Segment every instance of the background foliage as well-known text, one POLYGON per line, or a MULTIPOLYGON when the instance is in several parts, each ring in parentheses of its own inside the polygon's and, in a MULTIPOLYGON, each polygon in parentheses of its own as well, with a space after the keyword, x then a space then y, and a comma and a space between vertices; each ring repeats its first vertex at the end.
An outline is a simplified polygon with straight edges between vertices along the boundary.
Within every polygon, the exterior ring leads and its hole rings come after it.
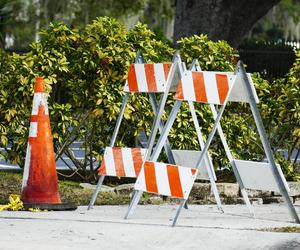
MULTIPOLYGON (((37 37, 36 34, 40 28, 48 28, 50 23, 56 21, 63 22, 79 29, 84 29, 86 25, 99 16, 110 16, 118 19, 131 27, 139 21, 148 24, 151 29, 160 32, 169 38, 172 38, 175 13, 176 0, 133 0, 129 1, 125 0, 62 0, 58 1, 44 0, 0 0, 0 47, 5 47, 4 38, 8 35, 13 35, 14 39, 13 49, 28 49, 28 45, 37 37)), ((270 40, 274 41, 285 40, 299 40, 299 14, 300 4, 299 0, 281 0, 279 4, 272 8, 267 15, 257 22, 250 33, 248 38, 252 38, 255 40, 270 40)))
MULTIPOLYGON (((64 152, 82 172, 78 173, 85 180, 94 180, 94 170, 98 166, 97 162, 101 160, 104 147, 108 145, 122 102, 124 85, 128 68, 135 59, 137 51, 141 51, 146 62, 170 62, 174 50, 168 41, 157 36, 144 25, 139 23, 129 30, 115 19, 104 17, 95 20, 82 31, 60 24, 52 24, 50 28, 40 31, 40 43, 31 43, 31 51, 22 55, 0 53, 1 58, 0 63, 0 147, 7 149, 2 154, 4 158, 22 166, 24 161, 32 103, 34 77, 39 75, 44 77, 49 95, 49 105, 52 127, 56 150, 63 148, 64 152), (85 151, 85 158, 81 160, 76 159, 69 145, 75 140, 80 140, 85 151)), ((298 59, 287 78, 276 81, 271 84, 264 80, 258 75, 252 75, 261 101, 260 108, 275 153, 286 148, 291 152, 299 146, 299 76, 300 70, 298 53, 298 59)), ((221 123, 233 153, 236 158, 262 160, 264 157, 261 145, 256 133, 254 122, 247 105, 230 103, 221 123)), ((180 39, 179 48, 183 60, 189 66, 193 58, 197 58, 203 70, 233 71, 238 58, 236 51, 223 41, 213 42, 203 35, 180 39)), ((143 130, 149 135, 153 116, 148 97, 132 95, 117 140, 117 145, 135 146, 138 142, 136 138, 143 130)), ((170 134, 170 140, 173 148, 198 149, 197 139, 188 107, 184 104, 170 134)), ((213 123, 212 117, 206 105, 198 104, 197 111, 204 134, 207 135, 213 123)), ((226 166, 228 163, 219 141, 215 139, 211 149, 215 166, 226 166)), ((297 165, 285 160, 278 154, 278 159, 284 167, 284 171, 290 179, 297 178, 296 170, 297 165)), ((167 112, 169 112, 174 100, 170 94, 167 112)))

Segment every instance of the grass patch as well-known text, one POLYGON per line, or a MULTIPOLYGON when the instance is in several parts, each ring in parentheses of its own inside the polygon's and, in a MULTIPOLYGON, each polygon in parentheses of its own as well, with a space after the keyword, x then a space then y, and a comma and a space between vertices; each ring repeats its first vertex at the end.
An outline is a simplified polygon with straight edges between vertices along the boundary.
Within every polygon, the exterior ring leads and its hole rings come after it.
MULTIPOLYGON (((93 194, 94 190, 84 188, 80 186, 80 182, 73 181, 59 180, 59 192, 63 203, 72 202, 79 206, 88 205, 93 194)), ((6 171, 2 170, 4 171, 0 171, 0 204, 5 204, 9 203, 9 196, 12 194, 21 195, 22 173, 18 172, 6 171)), ((118 191, 102 192, 98 195, 96 200, 95 205, 127 205, 130 203, 131 197, 133 190, 132 185, 131 188, 120 190, 118 191)), ((146 205, 148 204, 157 205, 168 203, 174 204, 179 202, 178 199, 168 198, 163 199, 162 197, 154 194, 144 193, 139 203, 146 205)), ((200 200, 201 204, 213 204, 207 200, 200 200)), ((192 203, 200 204, 191 198, 189 200, 189 204, 194 204, 192 203)), ((114 182, 114 187, 116 184, 114 182)))
MULTIPOLYGON (((59 191, 61 198, 62 202, 72 202, 78 205, 88 205, 94 190, 85 189, 81 187, 79 182, 69 181, 59 181, 59 191)), ((14 194, 21 195, 22 173, 17 173, 9 171, 0 171, 0 204, 7 204, 9 201, 9 195, 14 194)), ((114 192, 105 192, 98 195, 95 205, 117 205, 128 204, 130 200, 130 196, 123 194, 118 194, 114 192)))
POLYGON ((6 171, 0 171, 0 204, 7 204, 9 201, 9 195, 12 194, 20 194, 21 187, 22 183, 22 175, 21 173, 17 173, 6 171))
POLYGON ((259 230, 259 231, 274 232, 289 233, 300 233, 300 227, 291 227, 287 226, 289 227, 283 227, 271 228, 267 228, 259 230))

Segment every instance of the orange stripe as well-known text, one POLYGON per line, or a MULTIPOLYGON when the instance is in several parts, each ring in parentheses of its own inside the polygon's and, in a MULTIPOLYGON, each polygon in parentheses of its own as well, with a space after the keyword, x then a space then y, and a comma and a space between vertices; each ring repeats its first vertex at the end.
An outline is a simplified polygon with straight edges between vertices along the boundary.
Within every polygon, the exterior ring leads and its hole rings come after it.
POLYGON ((148 89, 149 92, 157 92, 157 88, 156 84, 154 68, 154 64, 145 64, 144 66, 148 89))
POLYGON ((35 141, 37 140, 37 137, 28 137, 28 143, 32 145, 34 142, 35 141))
POLYGON ((216 74, 216 78, 218 90, 219 95, 220 103, 223 104, 227 96, 229 89, 227 75, 221 74, 216 74))
POLYGON ((155 167, 154 162, 152 162, 146 161, 144 165, 144 172, 145 176, 146 190, 149 192, 158 193, 158 190, 156 180, 155 167))
POLYGON ((115 148, 112 148, 114 160, 116 173, 116 176, 120 177, 124 177, 126 176, 125 173, 124 167, 123 163, 122 152, 121 148, 117 147, 113 147, 115 148))
POLYGON ((203 72, 192 72, 192 76, 193 80, 195 95, 197 103, 198 102, 203 102, 207 103, 208 102, 207 99, 206 91, 205 87, 204 80, 203 72))
POLYGON ((165 76, 165 80, 167 80, 171 66, 171 64, 163 64, 163 67, 165 76))
POLYGON ((31 115, 31 122, 37 122, 38 120, 38 115, 31 115))
POLYGON ((195 175, 196 171, 196 169, 192 168, 191 167, 191 171, 192 175, 195 175))
POLYGON ((131 151, 133 160, 134 168, 136 175, 137 176, 138 176, 142 166, 143 160, 142 158, 141 149, 137 148, 131 148, 131 151))
POLYGON ((138 88, 137 79, 136 75, 135 68, 134 64, 131 64, 129 69, 128 76, 128 83, 129 91, 132 92, 138 92, 138 88))
POLYGON ((105 160, 103 157, 103 160, 102 160, 100 168, 98 170, 98 175, 100 176, 101 175, 105 175, 103 176, 107 175, 106 168, 105 160))
POLYGON ((183 198, 183 195, 181 183, 179 174, 178 167, 173 165, 167 165, 167 171, 169 183, 171 194, 172 196, 180 198, 183 198))
POLYGON ((182 85, 182 81, 180 80, 178 84, 175 96, 175 99, 182 100, 184 100, 184 97, 182 85))
POLYGON ((45 92, 45 86, 43 82, 43 78, 41 77, 36 77, 35 80, 34 91, 35 93, 42 92, 42 93, 45 92))

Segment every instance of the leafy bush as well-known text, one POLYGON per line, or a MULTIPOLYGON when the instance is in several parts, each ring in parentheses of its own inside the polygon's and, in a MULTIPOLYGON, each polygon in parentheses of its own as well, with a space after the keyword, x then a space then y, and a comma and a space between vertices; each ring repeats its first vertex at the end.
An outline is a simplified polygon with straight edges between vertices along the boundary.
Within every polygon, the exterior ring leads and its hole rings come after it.
MULTIPOLYGON (((61 24, 52 24, 50 28, 40 32, 41 42, 31 44, 31 52, 21 55, 0 53, 0 83, 0 146, 7 150, 1 154, 8 160, 22 166, 24 161, 32 103, 34 77, 39 75, 44 77, 49 98, 49 107, 56 150, 60 149, 64 144, 63 151, 81 171, 77 172, 86 180, 92 180, 95 173, 85 170, 94 170, 96 161, 102 159, 103 150, 109 143, 124 95, 123 89, 129 64, 135 61, 137 52, 141 50, 146 62, 169 62, 175 51, 165 39, 160 39, 144 25, 139 23, 130 31, 114 19, 105 17, 96 19, 81 32, 61 24), (75 140, 82 140, 85 153, 85 160, 76 160, 68 146, 75 140)), ((222 126, 235 157, 246 159, 260 159, 264 157, 249 108, 244 104, 230 103, 228 109, 222 120, 222 126)), ((238 58, 237 52, 224 41, 212 42, 205 35, 182 38, 179 42, 181 57, 189 66, 193 58, 197 58, 203 70, 233 71, 238 58)), ((131 95, 124 117, 116 144, 120 145, 135 146, 137 134, 144 130, 149 136, 153 114, 147 95, 131 95)), ((273 144, 280 150, 284 144, 276 143, 279 133, 273 128, 280 128, 287 103, 276 101, 283 97, 278 95, 277 88, 281 91, 279 82, 273 85, 254 74, 255 83, 261 102, 262 115, 273 144)), ((184 103, 169 136, 173 148, 198 149, 197 137, 187 105, 184 103)), ((213 123, 212 115, 206 105, 197 104, 197 113, 205 136, 208 134, 213 123)), ((215 164, 225 166, 228 162, 217 138, 212 144, 215 164)), ((293 107, 297 109, 297 93, 288 87, 291 81, 296 88, 299 71, 290 73, 290 79, 287 83, 286 98, 291 95, 295 98, 293 107)), ((174 102, 173 95, 169 95, 167 112, 169 112, 174 102)), ((294 121, 298 116, 295 110, 294 121)), ((295 129, 294 136, 299 132, 295 129)))
POLYGON ((296 53, 296 60, 289 72, 286 78, 275 80, 269 88, 270 96, 271 98, 265 101, 268 105, 268 110, 269 114, 268 120, 268 124, 270 124, 267 129, 269 133, 269 137, 271 138, 271 143, 273 147, 273 151, 277 154, 278 161, 280 161, 286 176, 292 180, 300 180, 300 167, 297 161, 299 154, 292 160, 292 153, 300 149, 300 74, 300 49, 296 53), (287 160, 285 160, 280 150, 285 149, 287 150, 287 160))
MULTIPOLYGON (((130 64, 135 59, 138 49, 142 52, 146 60, 155 62, 168 61, 174 50, 161 41, 156 40, 155 35, 143 25, 139 23, 132 30, 128 31, 116 20, 104 17, 96 20, 81 33, 62 24, 54 24, 47 30, 41 30, 41 42, 31 44, 32 52, 22 55, 6 55, 1 57, 1 74, 0 99, 1 105, 0 114, 1 144, 7 151, 2 155, 12 162, 23 166, 31 111, 33 91, 34 76, 39 75, 44 77, 47 89, 50 96, 48 101, 51 118, 51 124, 56 147, 60 147, 62 143, 69 139, 69 143, 76 139, 85 141, 83 146, 86 150, 86 156, 84 161, 79 161, 74 158, 67 146, 65 152, 79 168, 85 169, 89 167, 93 170, 93 158, 100 161, 104 146, 108 145, 122 102, 123 91, 127 70, 130 64), (74 128, 79 128, 75 132, 74 128)), ((153 114, 146 96, 138 99, 133 96, 125 113, 125 121, 121 127, 118 140, 119 145, 134 145, 136 135, 143 129, 149 132, 153 114)))

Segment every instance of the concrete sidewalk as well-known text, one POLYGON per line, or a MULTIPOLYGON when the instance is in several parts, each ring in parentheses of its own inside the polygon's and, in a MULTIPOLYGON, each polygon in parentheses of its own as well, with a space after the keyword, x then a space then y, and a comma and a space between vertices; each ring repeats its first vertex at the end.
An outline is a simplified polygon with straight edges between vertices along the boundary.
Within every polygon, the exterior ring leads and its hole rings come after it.
MULTIPOLYGON (((184 210, 178 220, 178 226, 174 228, 170 227, 173 218, 177 209, 176 205, 139 206, 133 216, 128 220, 122 220, 128 206, 99 206, 89 211, 82 207, 75 211, 65 212, 0 212, 0 250, 11 249, 15 250, 22 249, 54 249, 58 250, 63 249, 157 249, 283 249, 300 249, 300 233, 283 233, 260 231, 262 229, 290 226, 300 226, 291 222, 287 209, 283 204, 255 205, 256 218, 254 219, 249 216, 247 209, 244 205, 224 205, 225 214, 221 214, 215 206, 209 206, 191 205, 188 210, 184 210)), ((300 206, 296 204, 296 209, 300 215, 300 206)))

